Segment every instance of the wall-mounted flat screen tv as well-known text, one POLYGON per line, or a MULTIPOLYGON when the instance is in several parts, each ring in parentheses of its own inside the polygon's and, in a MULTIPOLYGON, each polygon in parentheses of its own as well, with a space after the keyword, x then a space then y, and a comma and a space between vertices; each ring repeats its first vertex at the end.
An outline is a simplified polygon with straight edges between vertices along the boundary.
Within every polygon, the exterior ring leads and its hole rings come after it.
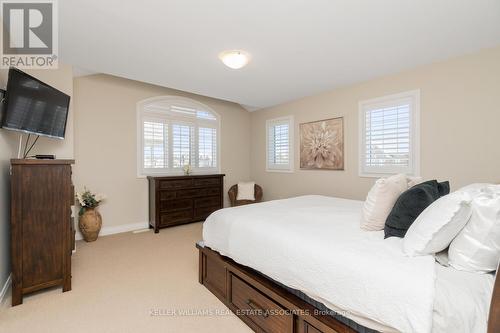
POLYGON ((65 135, 70 100, 69 96, 45 83, 15 68, 11 68, 9 72, 6 95, 5 96, 4 114, 2 118, 1 128, 19 131, 31 134, 39 135, 63 139, 65 135))

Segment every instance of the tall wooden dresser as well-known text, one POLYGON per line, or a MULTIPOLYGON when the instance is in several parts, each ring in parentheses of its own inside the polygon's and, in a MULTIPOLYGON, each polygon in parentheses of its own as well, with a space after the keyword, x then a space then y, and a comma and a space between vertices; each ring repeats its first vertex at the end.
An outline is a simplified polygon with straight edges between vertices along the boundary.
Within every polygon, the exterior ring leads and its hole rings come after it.
POLYGON ((71 255, 74 244, 74 225, 71 215, 71 207, 74 203, 74 189, 71 179, 73 160, 54 160, 14 159, 11 162, 11 251, 12 273, 12 306, 22 304, 23 295, 42 289, 57 286, 62 286, 63 292, 71 290, 71 255))
POLYGON ((148 177, 149 187, 149 220, 150 228, 154 228, 156 234, 161 228, 177 225, 205 220, 213 211, 223 208, 223 180, 224 174, 215 174, 211 175, 182 176, 160 177, 148 177))

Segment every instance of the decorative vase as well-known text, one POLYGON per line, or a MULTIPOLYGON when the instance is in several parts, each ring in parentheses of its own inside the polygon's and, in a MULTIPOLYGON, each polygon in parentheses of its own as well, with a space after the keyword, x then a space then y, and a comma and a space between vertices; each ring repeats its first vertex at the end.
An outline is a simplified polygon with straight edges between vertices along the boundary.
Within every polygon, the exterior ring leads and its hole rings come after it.
POLYGON ((96 208, 85 208, 84 212, 79 218, 79 227, 85 241, 88 242, 92 242, 96 240, 101 229, 102 225, 102 218, 100 214, 96 208))

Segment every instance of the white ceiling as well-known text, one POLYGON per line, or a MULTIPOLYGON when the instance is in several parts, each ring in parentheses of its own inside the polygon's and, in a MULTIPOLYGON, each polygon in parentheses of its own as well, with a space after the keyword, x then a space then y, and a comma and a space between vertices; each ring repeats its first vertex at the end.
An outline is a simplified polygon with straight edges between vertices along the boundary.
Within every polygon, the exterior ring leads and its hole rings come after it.
POLYGON ((94 72, 106 73, 239 103, 250 109, 259 109, 390 73, 500 44, 500 0, 280 0, 156 0, 59 0, 60 20, 60 49, 61 61, 94 72), (229 49, 244 49, 252 55, 251 63, 242 70, 232 70, 224 66, 217 57, 220 52, 229 49))

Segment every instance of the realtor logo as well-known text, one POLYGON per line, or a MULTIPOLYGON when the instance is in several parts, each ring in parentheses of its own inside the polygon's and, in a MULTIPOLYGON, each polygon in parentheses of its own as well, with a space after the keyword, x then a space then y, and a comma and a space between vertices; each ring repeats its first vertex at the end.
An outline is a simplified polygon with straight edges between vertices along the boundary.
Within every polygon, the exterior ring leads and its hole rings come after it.
POLYGON ((55 0, 44 0, 40 1, 34 0, 28 1, 16 0, 1 0, 1 9, 3 22, 2 43, 1 68, 15 67, 22 68, 57 68, 57 44, 58 40, 57 17, 57 4, 55 0))

